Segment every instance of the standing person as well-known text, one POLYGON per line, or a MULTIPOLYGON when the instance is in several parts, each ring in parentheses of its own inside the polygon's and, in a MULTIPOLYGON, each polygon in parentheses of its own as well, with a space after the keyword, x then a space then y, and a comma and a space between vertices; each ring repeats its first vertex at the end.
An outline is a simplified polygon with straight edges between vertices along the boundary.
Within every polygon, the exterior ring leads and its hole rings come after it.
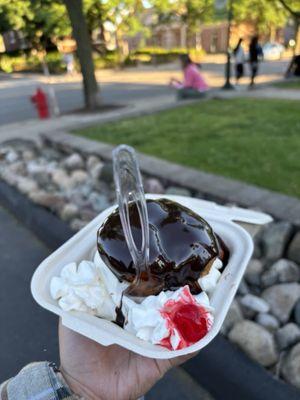
POLYGON ((253 87, 255 78, 257 74, 258 70, 258 65, 260 60, 263 56, 262 48, 261 47, 258 41, 258 37, 257 35, 252 38, 252 39, 250 43, 249 50, 249 60, 251 72, 251 76, 250 87, 253 87))
POLYGON ((206 92, 209 88, 203 77, 200 72, 198 66, 194 63, 193 63, 188 54, 181 54, 180 57, 181 69, 182 67, 184 77, 183 82, 175 78, 171 78, 170 85, 178 90, 178 98, 182 99, 187 98, 192 98, 203 97, 204 92, 206 92))
POLYGON ((234 53, 235 63, 236 83, 237 85, 238 83, 240 78, 243 77, 244 73, 244 69, 245 55, 242 45, 243 40, 244 39, 240 38, 238 43, 233 52, 234 53))
POLYGON ((65 53, 63 56, 64 61, 66 65, 67 70, 67 74, 72 75, 73 75, 75 70, 74 65, 74 57, 72 53, 65 53))

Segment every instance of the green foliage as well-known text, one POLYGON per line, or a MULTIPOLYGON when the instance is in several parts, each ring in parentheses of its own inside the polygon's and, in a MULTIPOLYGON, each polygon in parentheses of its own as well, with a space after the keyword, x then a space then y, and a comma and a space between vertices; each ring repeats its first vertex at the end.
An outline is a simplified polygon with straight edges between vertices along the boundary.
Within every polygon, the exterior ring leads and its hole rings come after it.
POLYGON ((212 20, 214 16, 214 0, 152 0, 152 6, 156 11, 158 15, 157 23, 166 23, 174 21, 178 21, 187 25, 188 29, 188 33, 194 32, 199 26, 199 22, 206 22, 212 20))
POLYGON ((0 32, 4 32, 11 29, 20 30, 24 32, 29 42, 36 48, 38 48, 49 40, 53 40, 55 37, 70 34, 70 26, 64 5, 57 0, 0 0, 0 32))
MULTIPOLYGON (((205 51, 201 49, 174 48, 170 49, 166 49, 159 47, 143 47, 145 48, 140 48, 133 53, 129 57, 133 64, 140 63, 144 63, 161 64, 170 62, 178 60, 179 55, 189 53, 193 61, 200 62, 204 55, 205 55, 205 51)), ((130 64, 128 59, 126 64, 130 64)))
MULTIPOLYGON (((12 56, 7 54, 0 55, 0 70, 7 73, 16 72, 42 72, 42 67, 39 58, 35 55, 23 53, 24 54, 16 55, 12 56)), ((61 54, 56 51, 54 51, 46 54, 45 60, 51 73, 60 73, 65 72, 66 68, 61 56, 61 54)))
POLYGON ((279 1, 275 0, 240 0, 233 2, 233 15, 234 21, 239 22, 237 23, 247 21, 254 23, 258 32, 261 33, 265 33, 269 31, 272 26, 280 27, 284 26, 287 20, 288 13, 280 3, 279 1))

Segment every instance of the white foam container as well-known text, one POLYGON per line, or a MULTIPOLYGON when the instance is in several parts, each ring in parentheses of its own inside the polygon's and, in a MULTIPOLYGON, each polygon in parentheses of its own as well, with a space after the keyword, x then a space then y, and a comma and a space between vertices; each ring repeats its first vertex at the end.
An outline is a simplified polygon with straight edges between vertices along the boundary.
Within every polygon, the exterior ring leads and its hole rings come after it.
POLYGON ((190 347, 174 351, 149 343, 140 339, 111 322, 97 317, 80 312, 65 312, 59 307, 57 302, 51 298, 49 289, 51 278, 59 275, 61 270, 66 264, 74 261, 78 263, 84 259, 91 259, 96 249, 96 231, 111 212, 114 206, 104 211, 42 262, 36 270, 32 278, 31 289, 34 299, 43 307, 61 317, 63 325, 105 346, 116 344, 133 351, 144 356, 160 359, 167 359, 198 351, 207 345, 219 332, 239 285, 253 251, 253 242, 251 236, 259 227, 273 220, 269 215, 254 211, 233 207, 224 207, 211 202, 188 197, 168 195, 147 195, 148 198, 169 198, 191 209, 206 219, 225 242, 230 251, 230 259, 211 298, 211 304, 215 309, 213 326, 206 336, 190 347))

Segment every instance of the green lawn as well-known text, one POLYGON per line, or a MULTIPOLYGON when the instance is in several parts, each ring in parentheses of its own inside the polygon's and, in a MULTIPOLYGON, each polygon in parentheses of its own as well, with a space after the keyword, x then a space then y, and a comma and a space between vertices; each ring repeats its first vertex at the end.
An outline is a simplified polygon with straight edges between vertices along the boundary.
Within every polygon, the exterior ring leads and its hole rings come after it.
POLYGON ((201 101, 195 104, 173 109, 155 114, 87 128, 74 133, 93 139, 114 144, 126 143, 131 145, 142 152, 192 167, 244 181, 291 195, 300 197, 300 102, 283 100, 247 99, 218 100, 201 101))
POLYGON ((272 85, 278 87, 276 88, 289 89, 296 89, 300 90, 300 79, 297 80, 287 81, 286 81, 275 83, 272 85))

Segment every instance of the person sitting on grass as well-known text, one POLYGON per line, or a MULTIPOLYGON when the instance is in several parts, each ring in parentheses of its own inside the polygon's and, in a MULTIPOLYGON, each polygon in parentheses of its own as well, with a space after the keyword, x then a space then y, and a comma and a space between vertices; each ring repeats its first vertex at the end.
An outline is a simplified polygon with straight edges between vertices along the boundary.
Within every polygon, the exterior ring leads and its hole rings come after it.
POLYGON ((181 66, 183 71, 184 77, 183 82, 175 78, 171 78, 170 85, 177 89, 178 99, 190 98, 194 98, 203 97, 203 95, 209 88, 203 77, 199 71, 198 66, 194 63, 193 63, 188 54, 181 54, 180 57, 181 66))

